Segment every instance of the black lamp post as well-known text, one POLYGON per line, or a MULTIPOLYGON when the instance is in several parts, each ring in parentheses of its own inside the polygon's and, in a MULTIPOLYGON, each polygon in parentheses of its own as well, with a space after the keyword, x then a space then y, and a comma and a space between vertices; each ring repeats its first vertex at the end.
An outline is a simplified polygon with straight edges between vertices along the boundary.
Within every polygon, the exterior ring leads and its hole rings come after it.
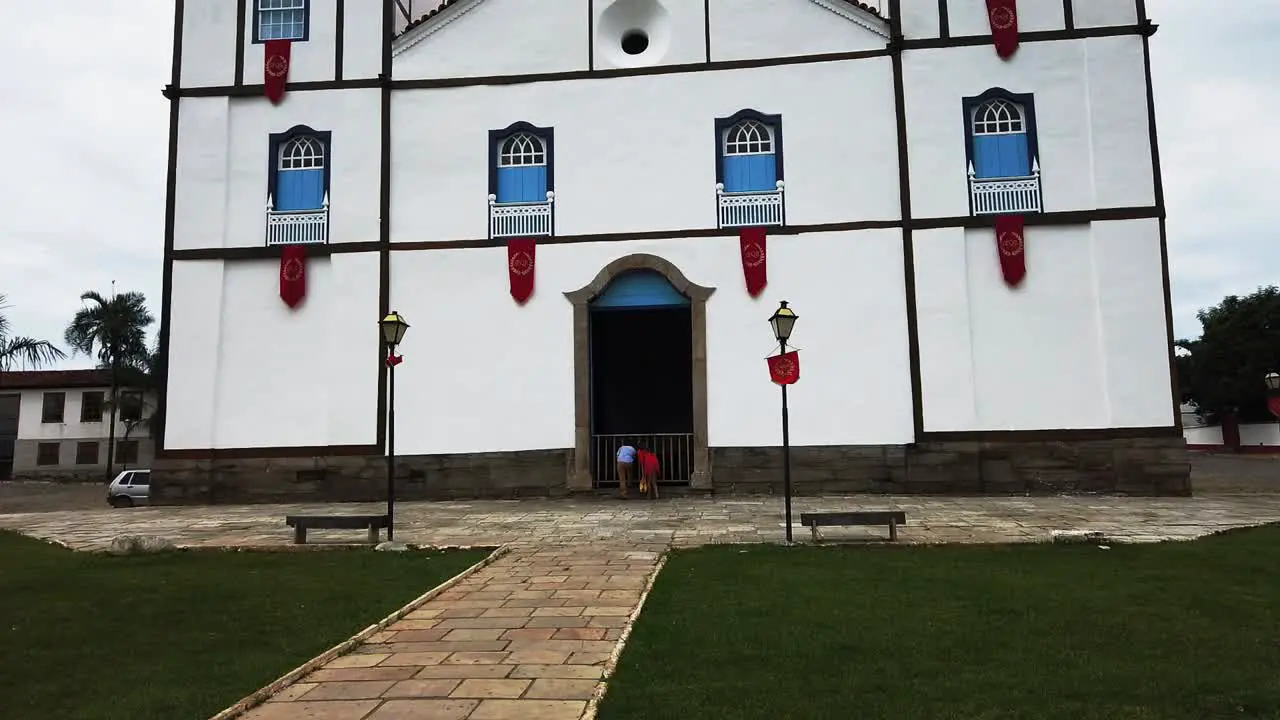
POLYGON ((1280 413, 1276 413, 1278 403, 1276 398, 1280 397, 1280 374, 1273 371, 1267 373, 1264 377, 1264 382, 1267 392, 1268 408, 1276 418, 1280 422, 1280 413))
POLYGON ((395 369, 398 359, 395 355, 395 349, 402 341, 409 327, 403 316, 394 310, 378 322, 383 339, 387 346, 388 385, 387 441, 387 539, 391 542, 394 538, 394 511, 395 489, 394 483, 395 463, 394 435, 395 425, 394 415, 395 395, 395 384, 394 379, 395 369))
MULTIPOLYGON (((786 540, 789 545, 792 541, 792 488, 789 440, 789 426, 787 384, 782 384, 782 422, 783 444, 785 519, 786 527, 786 540)), ((770 319, 774 334, 779 343, 779 354, 786 354, 786 345, 798 317, 788 306, 787 301, 781 301, 780 306, 770 319)))

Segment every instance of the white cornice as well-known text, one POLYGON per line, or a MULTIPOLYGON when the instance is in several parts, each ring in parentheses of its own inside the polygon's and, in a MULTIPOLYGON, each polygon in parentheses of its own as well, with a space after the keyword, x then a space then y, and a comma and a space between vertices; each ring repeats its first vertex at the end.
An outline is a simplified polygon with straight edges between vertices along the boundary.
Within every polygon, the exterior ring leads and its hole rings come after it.
POLYGON ((463 0, 443 9, 430 19, 395 39, 392 45, 392 53, 393 57, 402 53, 477 7, 485 0, 463 0))
POLYGON ((809 0, 815 4, 835 14, 887 39, 891 37, 888 22, 877 15, 839 0, 809 0))

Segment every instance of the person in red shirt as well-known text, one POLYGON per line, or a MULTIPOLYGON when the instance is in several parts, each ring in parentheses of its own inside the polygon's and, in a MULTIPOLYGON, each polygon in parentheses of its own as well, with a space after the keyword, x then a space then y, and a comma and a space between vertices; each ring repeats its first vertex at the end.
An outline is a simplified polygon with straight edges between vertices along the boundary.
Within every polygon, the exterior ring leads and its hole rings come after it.
POLYGON ((640 490, 641 494, 647 494, 656 499, 658 497, 657 480, 660 469, 660 464, 657 456, 646 448, 640 448, 637 452, 637 462, 640 473, 640 490))

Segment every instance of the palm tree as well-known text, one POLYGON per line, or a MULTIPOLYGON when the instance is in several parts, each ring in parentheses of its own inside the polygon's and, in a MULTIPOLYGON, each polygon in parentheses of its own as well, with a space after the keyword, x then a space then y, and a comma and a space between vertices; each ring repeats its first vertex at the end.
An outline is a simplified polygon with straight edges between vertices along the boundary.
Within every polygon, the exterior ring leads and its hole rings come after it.
POLYGON ((81 300, 90 304, 78 311, 66 329, 64 339, 74 352, 97 356, 100 364, 111 369, 109 442, 107 452, 106 481, 110 482, 114 468, 115 435, 121 370, 147 354, 146 333, 148 327, 154 323, 154 318, 147 309, 144 295, 137 292, 122 293, 107 299, 95 291, 82 293, 81 300))
POLYGON ((9 307, 4 294, 0 294, 0 372, 8 371, 15 365, 37 368, 51 364, 66 357, 63 351, 48 341, 22 336, 10 336, 10 322, 3 311, 9 307))

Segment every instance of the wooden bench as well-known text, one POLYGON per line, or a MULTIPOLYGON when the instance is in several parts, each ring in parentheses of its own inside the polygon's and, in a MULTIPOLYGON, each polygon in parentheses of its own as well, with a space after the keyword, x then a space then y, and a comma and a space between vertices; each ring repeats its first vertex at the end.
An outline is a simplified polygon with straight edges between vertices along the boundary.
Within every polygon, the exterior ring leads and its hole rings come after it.
POLYGON ((286 524, 294 529, 294 544, 305 544, 308 529, 368 529, 368 542, 375 545, 379 539, 379 530, 388 526, 388 517, 384 515, 290 515, 285 518, 286 524))
POLYGON ((811 529, 814 542, 820 542, 819 527, 842 526, 861 526, 888 525, 890 541, 897 541, 897 526, 906 524, 906 516, 904 511, 855 511, 846 512, 802 513, 800 517, 800 524, 811 529))

